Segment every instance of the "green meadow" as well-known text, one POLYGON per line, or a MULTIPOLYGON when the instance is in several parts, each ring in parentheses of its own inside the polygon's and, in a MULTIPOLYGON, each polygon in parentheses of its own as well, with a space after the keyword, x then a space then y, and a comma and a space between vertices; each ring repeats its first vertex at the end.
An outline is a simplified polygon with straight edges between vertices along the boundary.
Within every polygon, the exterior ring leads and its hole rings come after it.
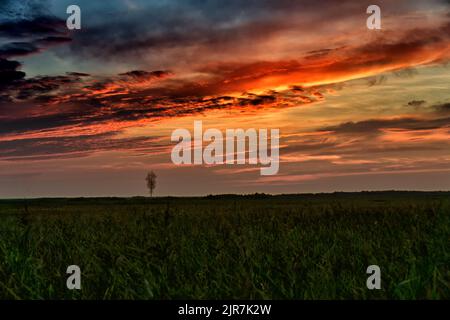
POLYGON ((0 299, 450 299, 450 193, 377 192, 372 193, 344 193, 309 195, 292 195, 212 196, 201 198, 124 198, 0 200, 0 299), (82 290, 67 290, 68 265, 78 265, 81 269, 82 290), (368 265, 378 265, 381 269, 382 290, 367 290, 368 265))

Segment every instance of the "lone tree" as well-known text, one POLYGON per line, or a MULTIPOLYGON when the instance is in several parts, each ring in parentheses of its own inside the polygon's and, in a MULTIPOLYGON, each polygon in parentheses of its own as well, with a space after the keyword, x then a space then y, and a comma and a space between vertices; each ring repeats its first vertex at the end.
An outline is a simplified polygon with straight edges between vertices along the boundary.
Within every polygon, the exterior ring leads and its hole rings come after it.
POLYGON ((149 190, 150 195, 152 198, 154 190, 156 187, 156 179, 157 177, 153 170, 148 173, 146 178, 147 186, 149 190))

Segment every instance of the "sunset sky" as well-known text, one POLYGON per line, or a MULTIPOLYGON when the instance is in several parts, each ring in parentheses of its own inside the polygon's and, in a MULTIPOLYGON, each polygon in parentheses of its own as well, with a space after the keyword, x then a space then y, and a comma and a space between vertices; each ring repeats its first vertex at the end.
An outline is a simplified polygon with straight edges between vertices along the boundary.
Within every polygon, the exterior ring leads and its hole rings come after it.
POLYGON ((129 196, 146 194, 145 177, 147 171, 154 170, 158 176, 156 195, 200 195, 224 193, 291 193, 378 190, 450 190, 450 1, 438 0, 355 1, 339 0, 210 0, 122 0, 100 1, 82 0, 14 1, 2 0, 0 4, 0 198, 72 196, 129 196), (280 129, 280 172, 273 176, 260 176, 260 165, 174 166, 169 153, 175 145, 170 139, 172 131, 179 128, 193 129, 194 120, 202 120, 205 128, 230 129, 239 128, 280 129), (82 30, 69 31, 66 26, 66 7, 73 3, 82 9, 82 30), (382 14, 382 30, 367 30, 367 7, 372 4, 380 5, 382 14))

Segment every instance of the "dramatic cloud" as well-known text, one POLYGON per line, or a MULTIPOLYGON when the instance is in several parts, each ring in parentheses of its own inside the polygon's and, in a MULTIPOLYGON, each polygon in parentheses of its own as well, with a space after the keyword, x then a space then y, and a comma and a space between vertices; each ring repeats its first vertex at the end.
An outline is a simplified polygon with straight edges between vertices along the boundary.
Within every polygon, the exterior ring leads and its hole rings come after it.
POLYGON ((36 17, 29 20, 25 19, 8 21, 0 21, 0 38, 3 44, 0 47, 0 58, 8 58, 20 56, 24 56, 37 53, 51 46, 69 42, 71 39, 67 36, 68 32, 64 20, 59 18, 43 16, 44 17, 36 17))
POLYGON ((207 110, 230 109, 242 109, 249 112, 263 108, 291 107, 324 99, 320 88, 295 88, 282 91, 269 91, 264 94, 243 93, 238 96, 225 96, 207 97, 200 94, 194 95, 198 85, 194 83, 170 81, 169 88, 156 86, 154 81, 163 81, 171 73, 160 71, 151 72, 133 71, 105 79, 93 79, 86 74, 69 73, 65 76, 39 77, 18 80, 4 88, 4 95, 0 95, 0 99, 4 105, 13 103, 22 105, 22 112, 29 115, 24 118, 8 109, 0 109, 0 139, 10 139, 11 135, 16 136, 36 133, 49 136, 91 132, 94 125, 99 127, 95 129, 107 132, 112 129, 106 124, 115 123, 114 127, 119 129, 144 124, 141 120, 152 120, 200 113, 207 110), (193 93, 191 95, 180 95, 180 90, 193 93), (51 105, 58 108, 52 111, 51 105))
MULTIPOLYGON (((271 42, 276 40, 279 54, 284 54, 287 49, 301 49, 304 44, 303 39, 311 40, 310 27, 320 32, 323 40, 337 39, 341 30, 350 34, 365 28, 365 12, 371 1, 331 0, 322 1, 319 12, 316 1, 308 0, 292 1, 280 0, 241 1, 237 0, 225 1, 189 1, 173 0, 162 3, 136 3, 137 10, 129 10, 126 15, 116 15, 114 26, 100 15, 101 9, 92 8, 90 15, 85 19, 90 32, 77 34, 71 47, 74 54, 92 58, 113 59, 117 60, 126 57, 138 57, 147 60, 145 56, 163 59, 169 57, 186 59, 193 63, 200 55, 204 60, 206 55, 216 55, 221 53, 238 55, 247 60, 250 56, 241 53, 252 51, 252 56, 258 56, 271 42), (288 42, 282 41, 288 34, 292 35, 288 42), (347 27, 342 30, 344 23, 347 27), (92 19, 95 14, 97 19, 92 19)), ((432 8, 445 3, 441 1, 401 1, 378 1, 386 15, 400 16, 418 9, 432 8)), ((308 55, 315 57, 327 55, 329 48, 316 48, 312 47, 308 55)))
MULTIPOLYGON (((23 79, 25 77, 25 73, 21 71, 16 70, 21 66, 19 62, 15 61, 11 61, 4 59, 0 59, 0 88, 1 90, 3 85, 9 84, 17 80, 23 79)), ((0 92, 0 98, 2 95, 0 92)))
POLYGON ((39 53, 53 46, 62 44, 72 41, 67 35, 67 29, 65 25, 65 20, 47 15, 45 15, 49 4, 45 1, 28 1, 19 2, 13 1, 3 1, 0 5, 0 39, 0 103, 2 100, 11 101, 7 90, 15 86, 22 86, 17 81, 25 78, 25 72, 17 70, 23 65, 17 61, 12 61, 11 58, 26 56, 39 53))
POLYGON ((36 17, 29 20, 27 19, 8 21, 0 23, 0 37, 11 38, 32 38, 49 36, 62 35, 67 34, 67 30, 65 21, 61 19, 55 17, 45 16, 36 17))
MULTIPOLYGON (((281 178, 270 183, 294 183, 374 172, 390 173, 400 168, 409 172, 445 170, 445 150, 448 146, 450 120, 446 66, 450 59, 450 13, 448 0, 378 1, 382 9, 383 30, 367 30, 366 25, 366 10, 371 1, 323 0, 319 8, 314 0, 251 0, 207 1, 193 0, 96 2, 79 0, 83 15, 82 30, 68 31, 65 24, 67 1, 28 1, 1 1, 0 6, 0 160, 10 165, 16 161, 56 161, 83 156, 85 160, 105 153, 120 152, 125 158, 143 154, 153 156, 168 152, 169 142, 160 140, 168 135, 167 123, 181 124, 186 118, 201 117, 216 123, 246 127, 271 126, 283 129, 281 144, 281 178)), ((238 173, 250 175, 249 167, 238 173)), ((105 157, 107 162, 123 161, 105 157)))

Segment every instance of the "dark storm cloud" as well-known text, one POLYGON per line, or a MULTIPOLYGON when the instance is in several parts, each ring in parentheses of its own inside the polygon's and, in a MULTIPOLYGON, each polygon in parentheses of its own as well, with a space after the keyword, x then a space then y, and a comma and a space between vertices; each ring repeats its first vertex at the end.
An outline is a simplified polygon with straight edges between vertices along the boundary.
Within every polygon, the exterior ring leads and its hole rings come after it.
MULTIPOLYGON (((30 20, 24 20, 0 22, 0 102, 5 101, 11 101, 13 93, 20 91, 18 98, 23 99, 33 95, 33 91, 37 90, 41 93, 45 92, 45 84, 37 84, 36 82, 43 83, 45 79, 34 80, 25 81, 25 72, 18 70, 21 66, 20 62, 10 60, 11 58, 25 56, 38 53, 49 47, 71 41, 68 37, 63 36, 64 32, 57 29, 63 27, 63 21, 57 18, 45 17, 37 17, 30 20), (10 41, 15 38, 20 39, 20 41, 10 41)), ((37 4, 31 3, 31 7, 37 6, 37 4)), ((36 12, 41 12, 37 9, 36 12)))
POLYGON ((39 52, 39 48, 33 43, 27 42, 12 42, 4 45, 0 46, 0 57, 3 58, 7 58, 20 56, 24 56, 39 52))
MULTIPOLYGON (((64 20, 49 15, 47 11, 48 5, 48 1, 40 1, 27 0, 19 2, 13 1, 3 1, 0 5, 0 58, 4 66, 7 60, 10 65, 9 69, 0 68, 0 85, 10 84, 14 81, 24 79, 25 73, 17 70, 21 65, 15 61, 8 61, 12 58, 31 55, 41 52, 49 47, 71 41, 67 36, 67 30, 64 20), (12 68, 11 64, 16 64, 12 68)), ((0 101, 5 99, 5 93, 0 94, 0 101)))
MULTIPOLYGON (((23 79, 25 77, 25 73, 20 71, 11 70, 9 71, 1 71, 0 74, 0 90, 2 87, 2 85, 7 84, 9 84, 17 80, 23 79)), ((2 96, 0 93, 0 97, 2 96)))
MULTIPOLYGON (((268 38, 274 34, 296 30, 324 27, 334 21, 350 19, 361 21, 361 25, 365 25, 367 7, 373 3, 369 1, 337 0, 320 0, 320 11, 316 0, 299 0, 295 1, 283 0, 235 0, 223 1, 171 0, 156 4, 139 2, 137 10, 128 11, 122 15, 124 8, 111 6, 109 14, 102 16, 99 10, 88 13, 84 20, 89 31, 74 34, 74 42, 71 47, 73 54, 83 57, 115 59, 140 55, 144 53, 178 50, 184 49, 187 53, 200 48, 233 50, 237 46, 248 47, 248 45, 268 38)), ((432 6, 443 2, 422 0, 416 1, 402 0, 393 2, 380 0, 377 4, 383 8, 383 12, 394 15, 414 10, 419 7, 432 6)), ((321 48, 307 53, 307 57, 312 58, 323 57, 335 49, 321 48)))
POLYGON ((65 21, 59 18, 47 16, 43 16, 39 17, 36 17, 30 20, 25 19, 21 20, 10 21, 0 22, 0 37, 11 38, 25 38, 23 37, 32 38, 45 36, 58 35, 62 35, 66 34, 66 25, 65 21))
POLYGON ((9 58, 14 57, 25 56, 33 54, 38 53, 47 48, 52 46, 61 44, 66 43, 71 41, 71 39, 67 37, 60 37, 50 36, 43 38, 33 40, 17 42, 11 42, 0 45, 0 58, 9 58))
MULTIPOLYGON (((265 0, 193 1, 175 0, 156 5, 142 5, 139 9, 123 15, 119 15, 119 8, 105 18, 99 17, 94 20, 94 13, 85 19, 89 32, 77 33, 71 51, 76 55, 107 58, 115 58, 135 55, 153 50, 168 50, 176 48, 186 48, 202 46, 208 47, 225 48, 239 43, 265 39, 270 35, 278 32, 287 31, 300 22, 295 16, 301 13, 317 11, 317 2, 310 0, 297 1, 279 0, 265 0), (113 16, 115 24, 110 24, 113 16)), ((326 0, 320 5, 327 10, 321 11, 321 18, 316 20, 324 23, 329 19, 334 19, 344 16, 364 12, 369 1, 356 2, 347 0, 326 0)))
MULTIPOLYGON (((2 89, 4 85, 9 84, 17 80, 23 79, 25 77, 25 73, 17 70, 21 65, 19 62, 15 61, 11 61, 4 59, 0 59, 0 89, 2 89)), ((1 102, 1 97, 2 95, 0 92, 0 100, 1 102)))
POLYGON ((177 49, 202 46, 207 47, 225 48, 240 39, 262 39, 270 34, 287 29, 286 24, 277 24, 254 22, 248 22, 243 25, 224 28, 214 28, 208 23, 184 17, 177 17, 177 22, 165 22, 161 25, 154 26, 143 21, 141 25, 128 20, 118 21, 112 27, 107 24, 90 27, 88 33, 79 33, 74 35, 74 42, 71 47, 73 55, 84 57, 110 59, 138 56, 152 51, 177 49))
POLYGON ((21 65, 19 62, 15 61, 9 61, 5 59, 0 59, 0 72, 4 71, 8 71, 15 70, 21 66, 21 65))
MULTIPOLYGON (((71 40, 66 35, 67 31, 64 20, 45 15, 47 1, 28 1, 18 2, 6 1, 1 4, 2 13, 0 18, 0 108, 3 110, 11 110, 3 105, 12 103, 16 100, 22 100, 31 99, 40 96, 36 103, 44 101, 49 98, 44 96, 59 88, 60 85, 71 81, 66 77, 38 77, 30 79, 25 79, 26 73, 20 70, 22 65, 17 61, 12 60, 11 58, 26 56, 39 53, 53 46, 69 42, 71 40)), ((14 110, 12 112, 14 116, 14 110)))

